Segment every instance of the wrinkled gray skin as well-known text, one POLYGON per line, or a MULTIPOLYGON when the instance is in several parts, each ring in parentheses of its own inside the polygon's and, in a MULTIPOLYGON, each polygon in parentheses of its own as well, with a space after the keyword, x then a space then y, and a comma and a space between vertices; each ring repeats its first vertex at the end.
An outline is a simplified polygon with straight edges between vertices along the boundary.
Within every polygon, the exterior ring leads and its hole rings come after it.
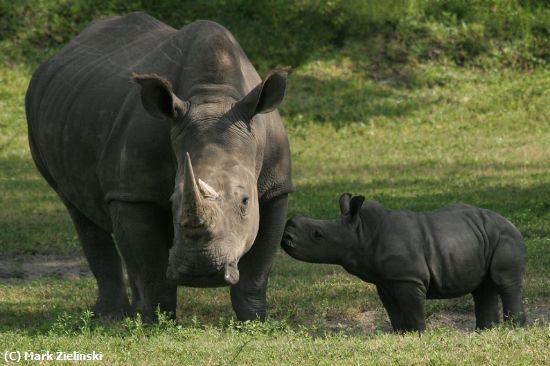
POLYGON ((175 314, 177 285, 208 287, 230 285, 232 304, 239 320, 265 318, 267 281, 274 254, 282 235, 287 208, 287 194, 292 191, 288 140, 276 108, 283 100, 287 74, 286 70, 274 70, 262 81, 233 36, 223 26, 207 21, 197 21, 178 31, 143 13, 132 13, 126 16, 95 21, 58 53, 40 66, 33 76, 25 99, 31 151, 37 167, 68 208, 89 264, 97 280, 99 295, 94 311, 105 316, 119 316, 135 310, 150 319, 157 308, 175 314), (119 252, 125 262, 132 291, 132 307, 126 295, 119 252))
POLYGON ((523 277, 526 259, 526 250, 521 234, 508 220, 491 211, 466 205, 456 205, 430 212, 422 213, 386 209, 377 202, 369 201, 364 205, 364 197, 343 194, 340 199, 341 217, 335 220, 316 220, 300 216, 294 217, 287 222, 282 242, 283 249, 294 258, 307 262, 337 264, 341 265, 350 273, 375 285, 395 331, 421 331, 425 329, 424 299, 453 298, 472 293, 475 304, 476 326, 481 329, 488 328, 499 322, 498 297, 502 300, 504 319, 524 324, 525 320, 521 300, 523 277))

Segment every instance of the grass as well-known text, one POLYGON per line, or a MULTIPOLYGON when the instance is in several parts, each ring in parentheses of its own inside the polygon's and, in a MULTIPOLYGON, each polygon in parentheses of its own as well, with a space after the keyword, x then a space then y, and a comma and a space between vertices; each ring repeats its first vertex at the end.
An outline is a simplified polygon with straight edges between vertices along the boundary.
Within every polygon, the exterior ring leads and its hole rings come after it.
POLYGON ((368 47, 361 56, 370 58, 372 69, 390 65, 400 73, 403 65, 431 60, 447 60, 453 63, 493 67, 499 65, 520 69, 528 69, 547 64, 550 59, 550 5, 544 0, 335 0, 330 1, 306 0, 251 1, 247 0, 218 0, 191 2, 182 7, 178 0, 165 0, 160 3, 147 0, 24 0, 18 1, 0 0, 0 61, 35 62, 52 53, 67 42, 93 19, 140 10, 144 10, 175 28, 197 19, 210 19, 222 23, 235 34, 251 59, 263 71, 276 66, 297 66, 316 59, 323 50, 340 47, 350 41, 364 42, 368 47))
MULTIPOLYGON (((299 213, 324 219, 338 216, 337 198, 344 191, 367 195, 388 207, 428 211, 457 201, 493 209, 513 221, 525 237, 529 256, 525 285, 525 304, 549 304, 550 295, 550 111, 547 106, 550 75, 544 64, 525 69, 484 63, 482 67, 460 66, 451 58, 407 60, 398 71, 390 71, 392 63, 373 68, 373 58, 365 43, 346 39, 339 48, 320 49, 300 62, 289 79, 287 96, 281 111, 291 140, 295 193, 290 197, 289 215, 299 213)), ((53 277, 0 283, 0 350, 101 351, 109 364, 350 364, 550 364, 550 331, 547 324, 515 329, 504 326, 494 330, 477 333, 434 324, 421 338, 414 334, 399 336, 388 333, 388 322, 373 286, 347 274, 340 267, 300 263, 279 252, 270 279, 269 298, 271 319, 266 323, 235 323, 227 289, 179 289, 177 324, 166 321, 145 327, 137 318, 115 323, 91 320, 86 310, 93 305, 96 294, 94 279, 73 280, 53 277), (363 323, 366 314, 375 314, 363 323), (366 333, 366 324, 374 329, 366 333)), ((0 254, 7 256, 18 254, 71 254, 80 248, 66 211, 34 167, 28 152, 23 104, 24 92, 35 64, 31 62, 0 62, 0 254)), ((471 298, 427 302, 427 313, 432 318, 441 313, 465 318, 474 312, 471 298)))
POLYGON ((340 364, 350 365, 423 364, 458 364, 473 365, 478 364, 497 365, 508 364, 541 365, 550 362, 547 347, 548 330, 541 327, 515 330, 503 328, 484 332, 467 334, 446 329, 428 331, 421 337, 415 334, 401 336, 382 334, 370 337, 351 337, 341 334, 333 334, 322 337, 314 336, 304 329, 294 330, 283 323, 271 321, 265 324, 254 323, 242 325, 231 324, 222 331, 215 327, 196 325, 189 327, 163 326, 146 329, 135 323, 128 323, 125 330, 116 335, 107 336, 96 330, 84 327, 75 334, 41 335, 33 338, 17 333, 1 334, 0 341, 7 341, 12 349, 45 351, 50 350, 75 350, 83 354, 100 350, 108 364, 178 364, 225 365, 242 364, 246 365, 275 364, 327 365, 340 364), (470 352, 461 352, 456 350, 470 350, 470 352), (513 353, 505 351, 512 349, 513 353))

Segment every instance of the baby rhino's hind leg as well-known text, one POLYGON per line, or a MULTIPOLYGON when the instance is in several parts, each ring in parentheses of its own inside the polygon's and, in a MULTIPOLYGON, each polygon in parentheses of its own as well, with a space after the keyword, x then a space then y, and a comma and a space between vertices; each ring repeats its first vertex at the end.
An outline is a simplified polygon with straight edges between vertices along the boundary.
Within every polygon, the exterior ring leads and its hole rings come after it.
POLYGON ((518 325, 523 325, 526 323, 526 319, 522 303, 522 286, 504 286, 498 289, 500 294, 503 306, 503 315, 504 321, 510 321, 518 325))
POLYGON ((472 292, 475 306, 476 328, 481 329, 487 329, 492 327, 499 323, 498 294, 496 286, 490 281, 486 281, 472 292))
POLYGON ((520 325, 524 325, 526 320, 522 304, 522 296, 523 276, 525 268, 526 257, 524 244, 520 234, 515 230, 509 230, 502 233, 494 253, 490 268, 490 274, 492 279, 495 284, 502 301, 504 320, 513 322, 520 325))

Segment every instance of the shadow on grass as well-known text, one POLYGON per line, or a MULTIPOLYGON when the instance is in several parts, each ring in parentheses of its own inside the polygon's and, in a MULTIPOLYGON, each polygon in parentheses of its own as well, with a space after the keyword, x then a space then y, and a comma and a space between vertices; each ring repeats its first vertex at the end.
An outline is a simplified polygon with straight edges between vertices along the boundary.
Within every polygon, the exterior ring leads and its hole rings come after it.
MULTIPOLYGON (((290 214, 295 214, 297 209, 306 210, 301 214, 317 215, 319 206, 328 207, 335 216, 338 212, 337 199, 341 193, 348 192, 359 194, 378 201, 391 209, 430 210, 454 203, 465 203, 494 210, 505 216, 514 217, 523 214, 532 214, 534 219, 550 215, 550 185, 544 183, 548 174, 542 166, 531 166, 523 164, 469 164, 465 163, 449 164, 435 164, 422 162, 415 164, 405 164, 353 167, 339 166, 327 183, 304 184, 296 186, 296 192, 291 195, 290 214), (510 178, 500 176, 504 171, 519 176, 526 176, 540 183, 526 187, 500 183, 510 178), (473 174, 482 173, 474 179, 473 174), (455 182, 454 176, 459 177, 455 182)), ((540 235, 550 235, 550 227, 545 227, 540 235)))
POLYGON ((67 313, 74 319, 78 319, 86 309, 92 306, 95 300, 95 283, 94 279, 72 280, 58 279, 52 276, 30 281, 19 281, 15 283, 0 285, 0 332, 9 331, 16 331, 28 334, 45 334, 50 330, 63 313, 67 313))
POLYGON ((4 208, 0 213, 0 252, 5 253, 31 253, 38 252, 45 253, 50 252, 57 253, 74 249, 76 241, 76 235, 67 212, 56 193, 50 188, 34 166, 33 162, 26 158, 11 157, 9 158, 0 158, 0 206, 4 208))
POLYGON ((298 125, 304 121, 319 124, 329 124, 336 128, 340 128, 351 123, 368 121, 373 118, 380 117, 395 118, 410 114, 420 108, 427 108, 433 101, 421 97, 411 98, 406 98, 398 88, 382 87, 374 82, 361 78, 350 79, 338 77, 332 77, 328 79, 322 79, 307 75, 292 74, 288 82, 289 86, 284 104, 280 110, 282 115, 290 125, 298 125))
POLYGON ((49 308, 36 302, 20 302, 17 306, 13 306, 6 309, 4 308, 0 309, 0 332, 14 331, 21 332, 28 335, 46 334, 51 330, 59 316, 65 312, 72 314, 76 317, 80 315, 85 309, 72 306, 68 303, 61 308, 49 308), (24 310, 19 309, 20 306, 28 308, 24 310))
POLYGON ((327 7, 314 2, 297 3, 291 0, 272 2, 263 2, 261 6, 247 0, 235 1, 216 0, 204 2, 189 2, 183 7, 176 1, 165 1, 161 4, 154 2, 131 2, 119 0, 105 1, 96 1, 76 0, 69 3, 54 1, 44 1, 38 4, 27 1, 11 3, 0 8, 0 22, 3 26, 1 41, 8 40, 18 46, 16 50, 23 62, 37 63, 44 55, 62 47, 95 19, 125 14, 135 11, 143 11, 178 29, 198 19, 208 19, 222 24, 233 33, 251 60, 264 72, 275 66, 296 66, 311 59, 322 48, 332 46, 340 35, 340 30, 336 29, 331 18, 335 16, 327 7))

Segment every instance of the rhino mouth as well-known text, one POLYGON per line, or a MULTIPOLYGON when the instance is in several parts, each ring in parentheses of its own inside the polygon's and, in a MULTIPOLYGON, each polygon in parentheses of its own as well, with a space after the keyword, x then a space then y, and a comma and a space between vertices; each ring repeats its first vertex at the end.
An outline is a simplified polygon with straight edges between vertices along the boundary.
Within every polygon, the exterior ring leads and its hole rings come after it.
POLYGON ((292 235, 285 233, 281 241, 281 246, 284 251, 289 255, 294 258, 303 261, 310 262, 311 260, 307 254, 307 251, 304 251, 305 248, 296 243, 296 239, 292 235))
POLYGON ((239 282, 239 272, 236 260, 235 262, 226 264, 223 268, 211 272, 203 273, 187 273, 184 271, 177 270, 170 266, 168 267, 166 275, 167 279, 176 285, 190 287, 199 287, 203 288, 208 287, 219 287, 235 285, 239 282))
POLYGON ((284 249, 288 249, 295 248, 295 244, 291 235, 287 233, 286 232, 283 236, 281 243, 281 245, 284 249))

